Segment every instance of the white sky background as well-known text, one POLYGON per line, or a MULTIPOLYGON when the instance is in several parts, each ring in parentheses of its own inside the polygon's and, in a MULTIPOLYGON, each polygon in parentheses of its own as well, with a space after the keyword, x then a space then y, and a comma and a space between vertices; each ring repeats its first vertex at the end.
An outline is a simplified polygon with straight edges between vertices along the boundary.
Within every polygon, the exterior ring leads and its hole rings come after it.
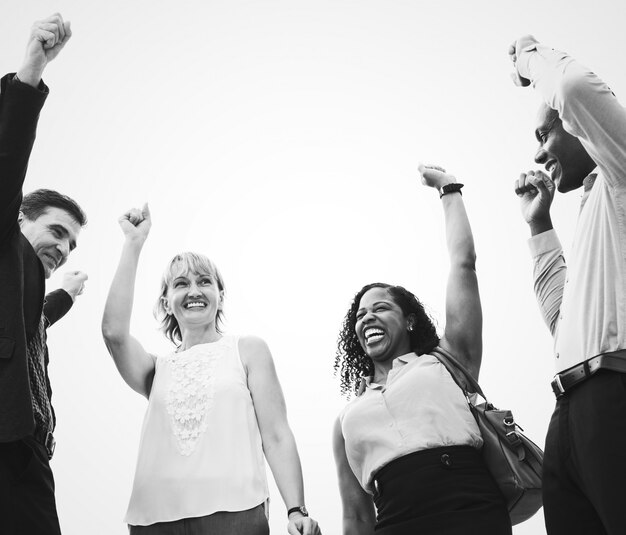
MULTIPOLYGON (((569 52, 604 77, 619 96, 626 93, 622 53, 626 48, 621 4, 613 1, 492 2, 440 1, 156 1, 3 0, 0 21, 0 69, 11 72, 19 67, 31 22, 58 10, 72 22, 74 37, 44 75, 52 91, 42 114, 25 190, 48 186, 73 196, 87 211, 90 221, 66 267, 89 273, 88 287, 66 318, 49 332, 58 446, 53 463, 61 522, 65 534, 126 534, 122 521, 131 489, 145 400, 124 385, 100 337, 101 314, 123 240, 116 219, 126 209, 149 200, 155 222, 140 263, 132 330, 150 352, 169 350, 151 314, 163 266, 176 251, 198 250, 214 259, 227 279, 227 332, 257 334, 269 342, 283 387, 304 470, 307 505, 327 535, 340 533, 341 512, 330 439, 333 420, 344 404, 332 369, 336 338, 351 297, 365 283, 379 281, 401 284, 416 292, 443 324, 447 265, 441 205, 435 192, 420 185, 416 171, 418 161, 442 164, 465 184, 464 197, 475 234, 484 317, 484 354, 481 383, 496 405, 511 408, 529 436, 542 445, 554 401, 548 385, 553 372, 550 336, 535 305, 526 240, 529 233, 521 218, 512 183, 520 172, 535 167, 533 125, 539 96, 511 85, 507 46, 518 36, 530 32, 546 43, 569 52)), ((557 197, 552 216, 567 251, 570 245, 580 194, 557 197)), ((285 533, 285 506, 272 482, 271 532, 285 533)), ((513 530, 516 535, 545 534, 541 514, 513 530)), ((60 285, 60 274, 49 280, 50 290, 60 285)))

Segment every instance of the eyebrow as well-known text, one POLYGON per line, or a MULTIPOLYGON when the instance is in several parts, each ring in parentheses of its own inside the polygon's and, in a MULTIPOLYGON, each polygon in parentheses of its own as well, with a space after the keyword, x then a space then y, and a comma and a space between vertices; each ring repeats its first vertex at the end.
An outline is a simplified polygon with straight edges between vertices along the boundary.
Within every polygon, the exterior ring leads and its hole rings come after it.
MULTIPOLYGON (((60 224, 51 224, 47 227, 61 234, 62 237, 66 238, 70 236, 70 233, 67 228, 60 224)), ((76 241, 72 239, 70 239, 70 250, 72 250, 76 248, 76 241)))

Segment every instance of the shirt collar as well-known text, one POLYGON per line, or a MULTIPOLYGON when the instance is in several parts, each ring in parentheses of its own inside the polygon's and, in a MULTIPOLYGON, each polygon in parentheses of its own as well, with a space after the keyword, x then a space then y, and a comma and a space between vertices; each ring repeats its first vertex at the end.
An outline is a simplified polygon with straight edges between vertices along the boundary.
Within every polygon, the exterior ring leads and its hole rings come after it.
MULTIPOLYGON (((367 389, 377 390, 381 389, 385 386, 374 382, 373 381, 373 376, 361 376, 357 396, 360 396, 367 389)), ((393 360, 392 367, 392 371, 408 364, 419 358, 415 352, 411 352, 397 357, 393 360)))
POLYGON ((583 181, 583 185, 584 191, 581 200, 580 211, 582 209, 588 198, 598 175, 598 168, 596 167, 593 172, 588 175, 583 181))

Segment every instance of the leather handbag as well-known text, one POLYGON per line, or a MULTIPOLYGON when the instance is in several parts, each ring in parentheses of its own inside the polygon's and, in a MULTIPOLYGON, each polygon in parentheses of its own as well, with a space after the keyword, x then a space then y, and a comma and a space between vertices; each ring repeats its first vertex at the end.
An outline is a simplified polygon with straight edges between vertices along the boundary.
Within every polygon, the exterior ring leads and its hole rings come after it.
POLYGON ((523 522, 535 514, 542 507, 542 475, 543 451, 522 433, 522 428, 516 423, 510 410, 497 409, 488 401, 478 383, 465 367, 444 349, 437 347, 431 352, 446 368, 465 395, 470 409, 476 420, 483 439, 482 455, 488 469, 495 480, 506 501, 512 525, 523 522), (477 403, 477 395, 483 398, 485 402, 477 403))

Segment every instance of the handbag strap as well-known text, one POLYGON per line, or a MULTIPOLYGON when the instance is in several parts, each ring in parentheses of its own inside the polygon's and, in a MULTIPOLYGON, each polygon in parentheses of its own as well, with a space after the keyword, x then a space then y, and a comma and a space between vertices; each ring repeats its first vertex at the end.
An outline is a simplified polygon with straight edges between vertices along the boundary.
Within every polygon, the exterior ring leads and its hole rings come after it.
POLYGON ((459 387, 466 393, 476 393, 487 401, 487 399, 480 386, 476 380, 466 368, 454 357, 446 350, 439 346, 436 346, 430 353, 434 355, 446 368, 459 387))

